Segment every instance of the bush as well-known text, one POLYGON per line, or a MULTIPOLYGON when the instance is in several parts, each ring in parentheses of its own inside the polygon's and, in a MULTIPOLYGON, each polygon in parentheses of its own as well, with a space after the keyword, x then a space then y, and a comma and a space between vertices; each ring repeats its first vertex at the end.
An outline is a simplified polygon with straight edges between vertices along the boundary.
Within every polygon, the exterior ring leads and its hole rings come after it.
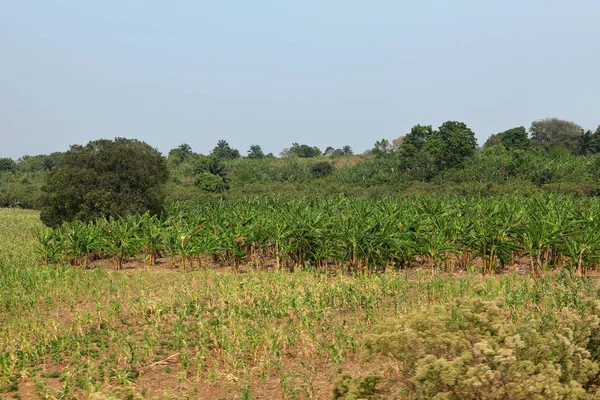
POLYGON ((334 165, 330 162, 325 161, 321 161, 316 163, 311 166, 311 173, 314 178, 323 178, 328 176, 332 174, 334 170, 334 165))
POLYGON ((168 172, 166 160, 159 152, 144 142, 121 138, 113 140, 99 140, 90 142, 85 146, 75 145, 61 156, 55 168, 45 176, 40 202, 42 222, 48 226, 55 226, 65 221, 79 220, 90 221, 100 217, 109 218, 131 213, 150 212, 155 213, 160 211, 164 197, 163 188, 168 179, 168 172))
MULTIPOLYGON (((400 370, 382 380, 377 388, 370 387, 370 395, 364 398, 393 397, 402 394, 407 398, 448 400, 471 399, 590 399, 599 397, 600 343, 597 339, 600 321, 600 304, 589 299, 588 312, 582 314, 568 308, 528 321, 513 322, 509 311, 500 302, 477 299, 460 299, 448 307, 438 307, 404 316, 395 321, 379 325, 364 341, 370 356, 387 356, 400 370)), ((341 399, 353 399, 353 393, 364 386, 365 378, 354 379, 342 376, 333 392, 341 399)))
POLYGON ((216 193, 220 193, 228 189, 226 183, 222 177, 218 175, 212 174, 208 172, 201 172, 195 176, 194 180, 197 187, 202 190, 208 192, 216 193))

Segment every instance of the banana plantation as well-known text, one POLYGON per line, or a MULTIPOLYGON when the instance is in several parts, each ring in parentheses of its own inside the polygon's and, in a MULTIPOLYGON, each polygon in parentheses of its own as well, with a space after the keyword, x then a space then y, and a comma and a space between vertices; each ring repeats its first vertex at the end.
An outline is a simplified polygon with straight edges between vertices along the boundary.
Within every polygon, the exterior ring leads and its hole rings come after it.
POLYGON ((285 270, 306 269, 347 271, 358 273, 377 272, 392 268, 403 269, 419 266, 448 271, 471 269, 486 273, 492 273, 519 263, 534 273, 553 268, 567 268, 583 274, 600 264, 600 200, 593 198, 577 198, 558 196, 533 197, 449 198, 433 197, 411 198, 397 196, 375 199, 347 198, 342 196, 334 199, 315 198, 293 199, 265 197, 200 204, 176 203, 161 216, 146 214, 86 223, 75 221, 56 228, 37 231, 37 253, 45 263, 67 263, 84 268, 94 260, 109 260, 120 270, 126 261, 139 260, 151 267, 160 258, 184 270, 211 267, 218 264, 238 270, 242 266, 247 268, 285 270))

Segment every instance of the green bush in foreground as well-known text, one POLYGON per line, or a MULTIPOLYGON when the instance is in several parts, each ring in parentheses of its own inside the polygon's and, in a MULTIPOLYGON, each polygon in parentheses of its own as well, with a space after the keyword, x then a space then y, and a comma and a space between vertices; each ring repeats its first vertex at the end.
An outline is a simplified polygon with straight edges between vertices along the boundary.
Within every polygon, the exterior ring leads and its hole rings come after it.
POLYGON ((448 400, 481 399, 600 399, 599 376, 600 343, 597 338, 600 318, 600 302, 590 300, 585 315, 567 308, 527 321, 512 321, 509 310, 499 302, 465 298, 447 307, 440 306, 421 312, 403 316, 397 320, 379 325, 364 340, 369 355, 389 357, 396 369, 384 376, 371 376, 353 379, 345 374, 339 379, 334 390, 334 399, 398 398, 448 400))

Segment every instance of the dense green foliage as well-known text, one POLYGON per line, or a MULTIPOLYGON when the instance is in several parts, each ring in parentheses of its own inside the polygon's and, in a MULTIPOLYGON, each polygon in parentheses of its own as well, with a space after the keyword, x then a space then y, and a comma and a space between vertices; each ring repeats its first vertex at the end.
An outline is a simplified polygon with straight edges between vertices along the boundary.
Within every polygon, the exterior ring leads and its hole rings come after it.
POLYGON ((514 149, 522 149, 526 148, 530 146, 527 130, 522 126, 513 128, 501 133, 491 135, 483 146, 486 148, 502 144, 507 150, 514 149))
POLYGON ((31 209, 34 208, 39 208, 39 198, 41 193, 40 189, 43 181, 44 172, 20 172, 0 173, 0 207, 14 207, 31 209))
POLYGON ((168 177, 167 162, 157 151, 145 143, 135 140, 118 138, 113 141, 109 140, 100 140, 91 142, 84 146, 75 145, 60 157, 57 165, 45 176, 41 200, 41 219, 47 226, 55 226, 64 221, 80 220, 89 221, 101 217, 117 217, 125 214, 149 211, 155 213, 162 209, 163 193, 162 188, 168 177))
MULTIPOLYGON (((385 139, 377 141, 372 149, 354 157, 351 146, 329 147, 323 153, 315 146, 296 143, 281 152, 282 159, 265 154, 258 144, 251 145, 245 158, 225 140, 220 140, 208 156, 195 153, 189 144, 183 144, 169 151, 167 164, 171 178, 167 188, 167 203, 188 200, 200 201, 217 198, 237 198, 250 195, 277 194, 284 196, 328 196, 347 195, 374 196, 398 193, 413 194, 467 195, 534 194, 553 192, 582 196, 594 196, 600 193, 600 163, 597 154, 600 149, 600 129, 585 132, 573 122, 555 119, 533 121, 528 133, 522 125, 491 136, 481 150, 477 148, 473 132, 463 122, 447 121, 437 129, 423 125, 415 125, 409 133, 390 142, 385 139)), ((18 160, 3 159, 0 163, 0 206, 38 208, 43 175, 53 170, 60 157, 59 152, 50 155, 24 156, 18 160)))
POLYGON ((286 149, 282 150, 281 155, 283 157, 293 157, 306 158, 310 158, 318 156, 322 154, 321 150, 315 146, 311 146, 304 144, 293 143, 291 147, 286 149))
POLYGON ((217 144, 213 150, 212 150, 210 155, 220 159, 233 159, 241 157, 239 150, 231 148, 227 141, 223 140, 219 140, 217 144))
POLYGON ((0 158, 0 172, 15 172, 16 168, 16 164, 13 159, 7 158, 0 158))
POLYGON ((133 257, 152 263, 160 255, 177 258, 183 267, 202 266, 207 259, 218 260, 237 269, 242 263, 259 269, 271 265, 276 269, 310 268, 348 270, 356 272, 381 271, 390 268, 408 268, 415 265, 426 265, 449 271, 471 269, 490 273, 521 261, 532 272, 561 267, 584 273, 600 263, 600 200, 549 196, 545 197, 453 198, 413 198, 391 197, 374 200, 339 197, 335 199, 284 199, 277 197, 222 201, 200 204, 174 205, 162 219, 148 214, 92 223, 73 222, 38 234, 40 256, 47 262, 69 261, 74 265, 84 265, 92 258, 115 258, 120 265, 123 259, 133 257))

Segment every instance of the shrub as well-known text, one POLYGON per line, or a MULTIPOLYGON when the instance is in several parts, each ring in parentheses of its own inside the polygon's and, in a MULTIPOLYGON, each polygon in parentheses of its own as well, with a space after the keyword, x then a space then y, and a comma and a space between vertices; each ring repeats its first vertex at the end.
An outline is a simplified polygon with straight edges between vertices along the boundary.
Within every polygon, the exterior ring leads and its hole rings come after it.
POLYGON ((326 177, 332 174, 334 170, 334 165, 330 162, 324 161, 320 161, 322 162, 318 162, 311 166, 311 173, 314 178, 321 178, 326 177))
POLYGON ((167 160, 156 150, 144 142, 121 138, 113 140, 100 140, 89 142, 86 146, 74 145, 61 156, 55 168, 45 176, 40 201, 42 222, 48 226, 55 226, 64 221, 78 220, 89 221, 102 217, 106 218, 148 211, 155 213, 160 211, 164 195, 163 188, 168 179, 167 160))
MULTIPOLYGON (((592 399, 600 395, 598 388, 600 366, 598 362, 600 345, 596 338, 600 321, 600 307, 597 301, 590 301, 588 314, 581 314, 568 308, 528 321, 513 321, 508 310, 499 302, 476 299, 460 299, 448 307, 438 307, 425 311, 402 316, 398 320, 379 325, 364 341, 370 356, 388 356, 400 370, 382 381, 381 388, 371 388, 370 398, 401 393, 408 398, 449 400, 470 399, 592 399)), ((358 388, 365 378, 342 378, 337 382, 335 392, 342 394, 336 398, 350 399, 353 392, 344 388, 358 388)))

